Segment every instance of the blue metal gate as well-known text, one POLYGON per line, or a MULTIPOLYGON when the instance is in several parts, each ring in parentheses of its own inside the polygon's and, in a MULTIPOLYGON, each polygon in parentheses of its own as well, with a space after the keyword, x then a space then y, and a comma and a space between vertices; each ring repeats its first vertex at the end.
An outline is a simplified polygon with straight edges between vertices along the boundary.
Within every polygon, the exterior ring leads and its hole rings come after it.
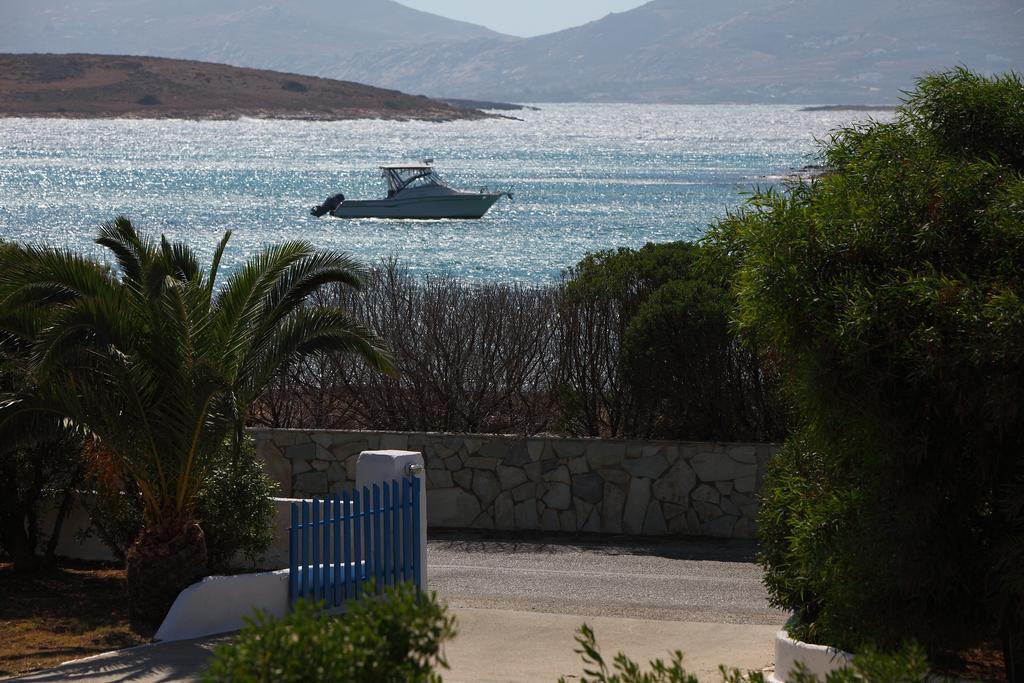
POLYGON ((346 600, 359 597, 366 589, 364 583, 372 579, 375 592, 382 592, 385 586, 410 581, 421 587, 422 569, 420 565, 420 483, 418 477, 411 476, 355 491, 336 494, 323 498, 291 503, 291 526, 289 530, 289 605, 302 597, 323 602, 326 608, 338 607, 346 600))

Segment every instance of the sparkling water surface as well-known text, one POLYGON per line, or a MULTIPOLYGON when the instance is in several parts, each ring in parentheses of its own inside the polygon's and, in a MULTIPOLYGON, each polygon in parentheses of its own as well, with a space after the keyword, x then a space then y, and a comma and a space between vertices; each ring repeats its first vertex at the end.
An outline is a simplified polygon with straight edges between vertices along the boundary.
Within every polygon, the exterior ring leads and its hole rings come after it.
POLYGON ((712 221, 743 202, 742 192, 777 181, 779 176, 815 161, 816 141, 836 128, 868 116, 858 112, 802 112, 796 106, 563 104, 512 113, 524 120, 495 119, 438 123, 367 120, 328 122, 253 120, 227 121, 0 119, 0 238, 61 245, 104 255, 92 242, 98 225, 122 213, 139 226, 187 242, 207 258, 225 229, 234 232, 224 264, 230 268, 265 243, 302 237, 321 247, 348 251, 368 263, 395 255, 415 273, 450 272, 468 279, 544 283, 590 251, 700 237, 712 221), (381 198, 385 190, 376 165, 391 161, 413 161, 432 156, 441 174, 456 187, 513 190, 514 202, 503 199, 480 221, 414 221, 318 219, 308 214, 309 207, 340 191, 350 198, 381 198))

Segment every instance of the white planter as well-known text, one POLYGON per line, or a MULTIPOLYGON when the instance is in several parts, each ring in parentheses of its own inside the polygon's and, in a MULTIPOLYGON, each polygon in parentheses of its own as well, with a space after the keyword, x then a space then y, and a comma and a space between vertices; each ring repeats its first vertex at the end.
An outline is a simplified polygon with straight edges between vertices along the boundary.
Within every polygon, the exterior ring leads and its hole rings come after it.
POLYGON ((790 679, 790 674, 795 668, 797 662, 803 662, 809 672, 817 675, 820 680, 824 681, 827 674, 848 665, 854 656, 849 653, 827 646, 804 643, 790 638, 784 630, 780 630, 775 636, 775 671, 769 679, 772 683, 784 683, 790 679))

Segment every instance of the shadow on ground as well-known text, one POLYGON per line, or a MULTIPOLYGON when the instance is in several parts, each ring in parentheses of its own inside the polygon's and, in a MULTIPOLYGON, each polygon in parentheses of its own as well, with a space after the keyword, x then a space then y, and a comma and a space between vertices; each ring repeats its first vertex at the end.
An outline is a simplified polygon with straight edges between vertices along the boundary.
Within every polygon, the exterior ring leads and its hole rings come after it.
POLYGON ((221 638, 192 641, 182 641, 141 646, 65 664, 56 668, 27 675, 13 680, 38 682, 87 680, 91 683, 102 683, 106 681, 143 680, 148 682, 165 681, 183 681, 198 680, 216 645, 227 640, 229 635, 221 638))
POLYGON ((584 550, 590 553, 615 556, 619 555, 652 556, 684 560, 751 563, 755 561, 759 548, 756 541, 744 539, 723 539, 700 537, 649 538, 624 535, 561 533, 528 531, 504 532, 474 530, 431 530, 427 533, 430 546, 467 552, 508 553, 525 552, 554 554, 568 550, 584 550))

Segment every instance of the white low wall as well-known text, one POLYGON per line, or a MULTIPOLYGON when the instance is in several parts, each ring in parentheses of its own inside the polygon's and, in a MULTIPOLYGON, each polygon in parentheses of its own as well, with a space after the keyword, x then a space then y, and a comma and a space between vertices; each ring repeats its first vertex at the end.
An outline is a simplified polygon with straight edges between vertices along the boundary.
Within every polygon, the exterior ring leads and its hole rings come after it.
MULTIPOLYGON (((92 494, 78 493, 63 524, 56 550, 57 556, 89 561, 117 562, 118 558, 100 538, 92 525, 84 500, 92 494)), ((273 537, 271 544, 254 565, 241 554, 230 563, 233 569, 259 569, 270 570, 288 567, 288 528, 290 524, 290 504, 303 499, 274 498, 275 512, 272 531, 273 537)), ((40 541, 41 546, 47 542, 47 535, 52 529, 58 510, 54 507, 41 514, 40 527, 44 537, 40 541)))
MULTIPOLYGON (((84 506, 77 502, 64 522, 56 554, 67 558, 90 561, 118 562, 117 558, 99 538, 91 526, 91 522, 84 506)), ((275 511, 272 529, 272 539, 268 548, 253 563, 240 554, 230 563, 233 569, 242 570, 273 570, 287 568, 289 559, 288 532, 291 522, 291 504, 310 499, 292 498, 274 498, 275 511)), ((51 529, 57 510, 50 510, 42 517, 43 530, 51 529)), ((423 496, 421 500, 425 502, 427 497, 423 496)))
MULTIPOLYGON (((89 561, 117 561, 117 558, 106 544, 102 542, 92 525, 86 504, 93 494, 86 492, 77 492, 63 523, 55 553, 60 556, 89 561)), ((41 534, 40 545, 45 545, 51 532, 58 513, 59 501, 54 501, 54 507, 40 514, 39 525, 41 534)))
POLYGON ((277 617, 283 616, 288 608, 288 591, 289 569, 279 571, 229 576, 215 576, 207 577, 187 588, 178 596, 154 637, 158 641, 191 639, 239 630, 243 627, 245 617, 252 617, 256 610, 261 610, 269 615, 277 617))

